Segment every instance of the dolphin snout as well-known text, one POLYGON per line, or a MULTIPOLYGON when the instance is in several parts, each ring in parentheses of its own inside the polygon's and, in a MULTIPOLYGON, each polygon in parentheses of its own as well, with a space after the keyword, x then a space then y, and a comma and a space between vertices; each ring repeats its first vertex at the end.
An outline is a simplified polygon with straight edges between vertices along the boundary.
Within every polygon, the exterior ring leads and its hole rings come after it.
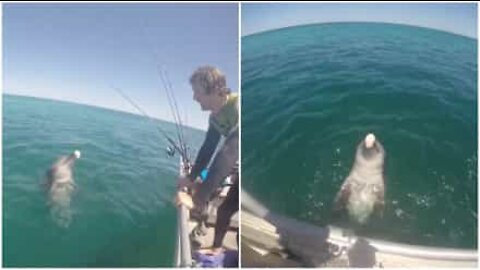
POLYGON ((374 144, 376 139, 374 134, 373 133, 369 133, 365 138, 365 146, 367 149, 372 147, 374 144))

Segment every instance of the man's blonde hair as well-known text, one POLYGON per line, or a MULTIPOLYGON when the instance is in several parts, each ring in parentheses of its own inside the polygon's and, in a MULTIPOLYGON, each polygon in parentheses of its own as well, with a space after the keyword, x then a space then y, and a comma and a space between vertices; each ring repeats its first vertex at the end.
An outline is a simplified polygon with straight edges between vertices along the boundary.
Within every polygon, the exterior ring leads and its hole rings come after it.
POLYGON ((224 74, 217 68, 209 65, 200 67, 191 75, 190 80, 190 85, 196 84, 200 86, 205 90, 206 94, 219 93, 223 93, 227 94, 231 91, 226 87, 226 78, 224 74))

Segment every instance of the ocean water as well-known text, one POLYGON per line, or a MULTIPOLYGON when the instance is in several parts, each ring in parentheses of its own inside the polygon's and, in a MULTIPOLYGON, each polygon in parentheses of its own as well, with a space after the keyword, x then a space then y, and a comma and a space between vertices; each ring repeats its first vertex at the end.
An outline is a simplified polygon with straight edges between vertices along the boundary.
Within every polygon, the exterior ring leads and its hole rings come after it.
POLYGON ((242 37, 242 187, 273 211, 318 225, 335 224, 355 230, 357 234, 397 242, 444 247, 477 248, 477 40, 440 31, 409 26, 377 23, 335 23, 292 27, 242 37), (347 220, 337 219, 332 213, 333 200, 353 164, 356 146, 368 132, 373 132, 386 149, 386 205, 383 217, 374 215, 365 226, 357 226, 347 220))
MULTIPOLYGON (((141 116, 82 105, 35 98, 4 95, 3 102, 3 265, 8 267, 167 267, 173 265, 176 224, 176 210, 173 204, 178 166, 178 156, 171 158, 165 154, 166 143, 150 122, 141 116), (46 192, 41 184, 47 170, 59 156, 71 153, 78 148, 83 156, 75 163, 74 176, 77 187, 72 197, 71 206, 72 220, 68 226, 63 226, 50 215, 46 192)), ((193 154, 201 143, 204 135, 202 131, 186 128, 186 136, 193 154)), ((173 136, 176 129, 172 123, 156 121, 157 125, 173 136)))

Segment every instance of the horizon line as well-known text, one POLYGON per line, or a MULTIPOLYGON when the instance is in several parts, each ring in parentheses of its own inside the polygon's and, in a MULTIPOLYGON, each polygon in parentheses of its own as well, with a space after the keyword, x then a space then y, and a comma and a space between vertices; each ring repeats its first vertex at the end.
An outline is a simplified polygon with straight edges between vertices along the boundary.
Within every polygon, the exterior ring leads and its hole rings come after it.
MULTIPOLYGON (((176 125, 175 121, 172 121, 151 116, 150 115, 146 116, 141 114, 137 112, 122 110, 118 108, 105 107, 103 106, 85 103, 72 101, 71 100, 57 99, 48 97, 44 97, 25 94, 9 93, 3 91, 2 95, 22 97, 40 99, 45 100, 49 100, 59 102, 69 103, 77 105, 86 106, 117 112, 129 114, 142 117, 147 119, 157 120, 163 122, 165 122, 169 124, 176 125)), ((193 126, 182 123, 183 126, 196 130, 206 132, 206 130, 193 126)))
POLYGON ((378 21, 332 21, 328 22, 316 22, 301 24, 295 24, 281 27, 262 30, 243 35, 241 35, 241 38, 247 37, 259 34, 270 32, 277 31, 289 28, 318 25, 329 24, 357 23, 361 24, 362 23, 369 24, 367 23, 387 24, 405 26, 421 28, 436 31, 442 32, 458 36, 475 40, 478 40, 478 37, 467 36, 463 34, 442 29, 436 28, 420 25, 405 23, 392 22, 378 21))

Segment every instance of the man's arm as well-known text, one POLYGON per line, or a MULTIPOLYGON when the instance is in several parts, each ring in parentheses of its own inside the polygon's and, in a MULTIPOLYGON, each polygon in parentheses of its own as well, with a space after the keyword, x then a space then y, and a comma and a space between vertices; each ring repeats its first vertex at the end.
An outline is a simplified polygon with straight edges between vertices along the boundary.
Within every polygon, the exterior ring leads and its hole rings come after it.
POLYGON ((219 132, 210 125, 206 135, 206 137, 201 147, 197 156, 193 167, 188 177, 192 182, 198 177, 200 173, 208 164, 216 148, 221 136, 219 132))
POLYGON ((239 153, 238 140, 239 142, 238 129, 226 139, 223 146, 215 157, 211 166, 206 180, 199 186, 197 191, 194 195, 194 202, 196 206, 201 206, 205 204, 210 198, 211 194, 220 186, 222 182, 231 172, 233 168, 238 160, 239 153))

